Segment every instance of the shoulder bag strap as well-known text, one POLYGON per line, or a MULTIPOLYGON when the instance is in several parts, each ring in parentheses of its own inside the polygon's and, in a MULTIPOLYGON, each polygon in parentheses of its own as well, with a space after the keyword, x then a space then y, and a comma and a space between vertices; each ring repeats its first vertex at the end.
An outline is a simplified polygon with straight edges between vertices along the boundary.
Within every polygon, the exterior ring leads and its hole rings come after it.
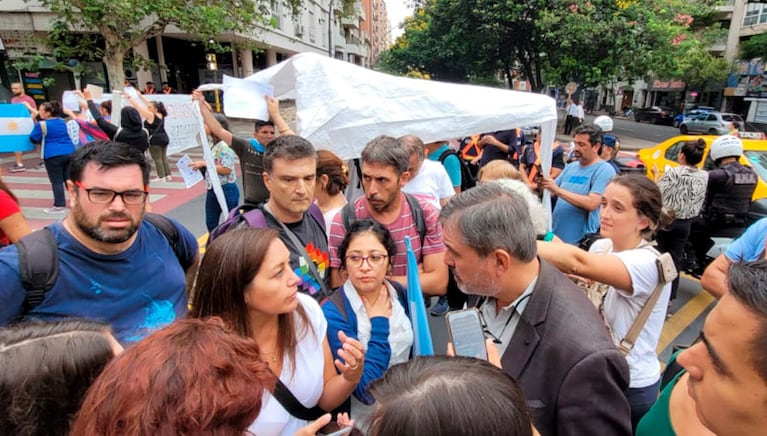
POLYGON ((669 277, 669 272, 663 263, 667 264, 670 257, 667 252, 659 256, 656 260, 656 266, 658 270, 659 281, 652 293, 639 313, 625 336, 621 341, 619 345, 619 349, 624 355, 628 355, 635 345, 636 341, 640 334, 659 298, 664 286, 676 276, 669 277), (660 258, 667 255, 668 259, 662 259, 660 258))
POLYGON ((327 412, 317 406, 310 409, 305 406, 298 401, 286 385, 278 378, 274 390, 272 394, 277 401, 281 404, 286 411, 296 418, 308 421, 312 421, 317 419, 327 413, 327 412))
POLYGON ((275 217, 273 215, 266 204, 263 205, 263 210, 271 215, 280 225, 287 235, 291 242, 298 250, 307 263, 307 265, 311 272, 317 280, 325 297, 328 298, 332 293, 327 287, 325 281, 321 278, 322 276, 317 269, 316 265, 306 251, 303 245, 296 236, 285 224, 275 217))

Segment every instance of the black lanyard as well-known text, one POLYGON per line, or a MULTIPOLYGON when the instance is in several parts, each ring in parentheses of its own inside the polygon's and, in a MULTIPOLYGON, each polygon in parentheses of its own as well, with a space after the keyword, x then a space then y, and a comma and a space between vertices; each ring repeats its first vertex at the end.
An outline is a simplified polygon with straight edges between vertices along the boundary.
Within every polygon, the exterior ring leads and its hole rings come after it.
POLYGON ((495 344, 502 344, 502 340, 499 338, 502 338, 505 331, 517 310, 519 305, 529 297, 533 294, 529 293, 522 296, 512 307, 509 315, 499 335, 493 334, 489 329, 486 321, 483 314, 482 309, 484 305, 488 300, 487 296, 484 298, 477 308, 478 308, 480 319, 482 329, 484 334, 490 336, 495 344))

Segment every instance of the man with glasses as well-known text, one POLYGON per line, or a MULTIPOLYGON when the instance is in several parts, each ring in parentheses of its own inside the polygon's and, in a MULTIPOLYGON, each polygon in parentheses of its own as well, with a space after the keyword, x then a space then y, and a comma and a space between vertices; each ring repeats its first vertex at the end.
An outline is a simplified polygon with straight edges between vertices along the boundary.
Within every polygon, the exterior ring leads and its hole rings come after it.
POLYGON ((463 292, 469 294, 468 306, 480 310, 482 328, 498 347, 503 370, 518 381, 526 398, 537 429, 544 436, 559 435, 631 435, 631 425, 629 407, 624 394, 629 382, 629 370, 625 357, 616 349, 598 312, 579 288, 552 265, 537 257, 536 236, 526 202, 517 194, 494 182, 470 189, 455 196, 441 211, 440 218, 444 229, 445 263, 453 270, 456 281, 463 292))
POLYGON ((185 266, 194 265, 197 254, 197 242, 191 233, 175 221, 164 219, 175 228, 178 239, 172 242, 162 229, 144 219, 148 191, 149 167, 143 154, 127 144, 104 141, 87 144, 72 155, 71 178, 67 183, 71 213, 65 218, 39 232, 49 232, 58 257, 56 281, 44 294, 40 304, 30 306, 27 291, 21 279, 20 264, 26 265, 32 260, 20 261, 24 252, 12 245, 0 252, 0 311, 0 325, 25 318, 47 320, 65 317, 79 317, 99 320, 110 324, 118 340, 125 345, 138 341, 153 331, 185 315, 187 302, 185 291, 185 266))

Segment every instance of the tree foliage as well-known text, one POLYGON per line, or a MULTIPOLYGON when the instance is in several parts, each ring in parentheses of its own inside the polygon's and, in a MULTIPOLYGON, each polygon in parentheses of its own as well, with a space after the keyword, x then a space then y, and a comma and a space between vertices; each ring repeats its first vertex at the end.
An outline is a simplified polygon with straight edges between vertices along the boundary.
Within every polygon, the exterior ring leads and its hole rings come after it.
POLYGON ((723 66, 705 48, 722 35, 714 19, 714 0, 501 0, 421 0, 414 20, 405 22, 404 33, 393 47, 383 55, 384 67, 390 71, 402 72, 415 68, 439 78, 438 71, 451 71, 451 79, 465 81, 472 77, 492 77, 500 71, 508 83, 517 78, 529 80, 534 89, 540 89, 547 84, 562 85, 570 81, 589 86, 625 79, 646 78, 688 78, 698 83, 722 78, 717 68, 723 66))
POLYGON ((764 33, 756 35, 741 43, 740 50, 740 58, 745 59, 762 58, 763 60, 767 60, 767 33, 764 33))
MULTIPOLYGON (((57 56, 80 57, 89 56, 103 59, 107 67, 111 88, 121 88, 124 80, 123 60, 133 48, 149 39, 163 34, 169 26, 173 26, 206 42, 226 32, 251 32, 258 22, 264 23, 264 17, 269 13, 267 0, 117 0, 42 0, 43 5, 49 8, 57 16, 58 20, 51 35, 51 41, 57 56), (95 31, 103 40, 103 48, 96 44, 92 35, 95 31), (85 36, 72 36, 67 33, 85 34, 85 36)), ((289 0, 294 12, 298 10, 301 0, 289 0)))

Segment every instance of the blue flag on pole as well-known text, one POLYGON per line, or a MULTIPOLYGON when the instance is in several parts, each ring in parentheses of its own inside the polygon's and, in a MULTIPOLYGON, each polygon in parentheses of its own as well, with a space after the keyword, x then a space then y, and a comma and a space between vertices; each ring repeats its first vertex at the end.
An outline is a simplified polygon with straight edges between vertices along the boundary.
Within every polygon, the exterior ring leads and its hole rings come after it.
POLYGON ((22 104, 0 104, 0 152, 29 151, 34 150, 34 144, 30 141, 29 136, 33 128, 34 123, 27 108, 22 104))
POLYGON ((424 299, 418 275, 418 266, 414 252, 411 243, 410 237, 405 236, 404 240, 407 253, 407 293, 410 317, 412 326, 414 331, 414 344, 413 351, 415 356, 429 356, 434 355, 433 344, 424 302, 424 299))

